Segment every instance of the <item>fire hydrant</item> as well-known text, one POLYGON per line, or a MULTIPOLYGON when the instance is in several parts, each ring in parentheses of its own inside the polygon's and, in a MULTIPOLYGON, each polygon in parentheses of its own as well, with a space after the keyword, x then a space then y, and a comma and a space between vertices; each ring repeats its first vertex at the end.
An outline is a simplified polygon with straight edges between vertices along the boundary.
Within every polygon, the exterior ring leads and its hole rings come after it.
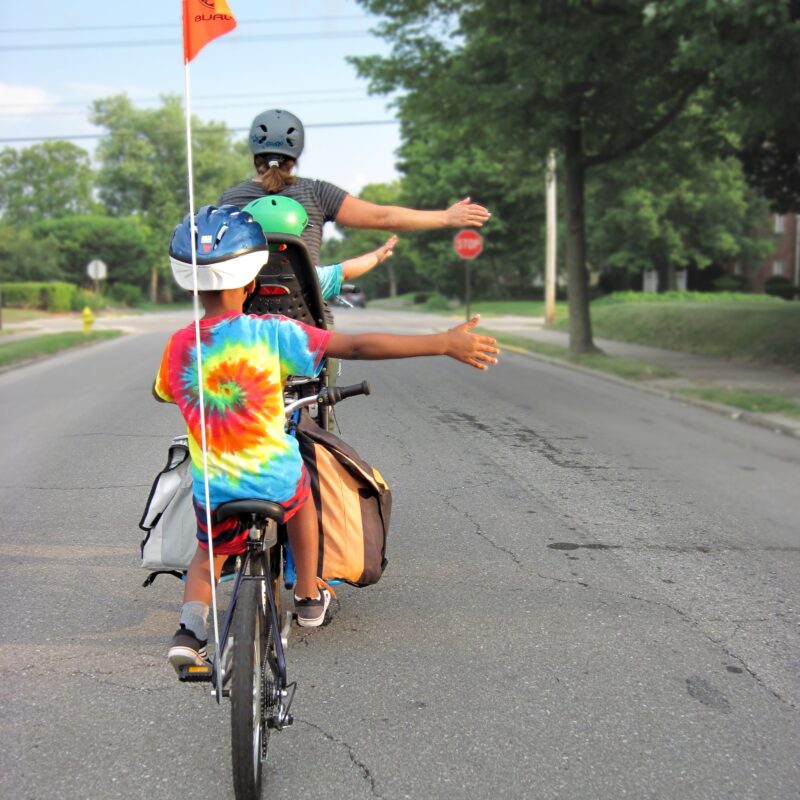
POLYGON ((90 333, 93 324, 95 320, 95 316, 89 306, 85 306, 82 312, 83 324, 83 330, 84 334, 90 333))

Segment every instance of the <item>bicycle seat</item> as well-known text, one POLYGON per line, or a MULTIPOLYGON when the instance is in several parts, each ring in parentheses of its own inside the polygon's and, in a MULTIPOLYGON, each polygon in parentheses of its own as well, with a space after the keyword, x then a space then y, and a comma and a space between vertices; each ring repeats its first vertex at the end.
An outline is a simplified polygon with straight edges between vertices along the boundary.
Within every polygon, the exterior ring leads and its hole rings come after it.
POLYGON ((273 520, 280 525, 284 523, 284 508, 277 503, 260 499, 244 499, 223 503, 216 508, 214 513, 216 521, 222 521, 230 517, 252 514, 273 520))
POLYGON ((305 323, 313 327, 326 328, 325 306, 322 300, 317 274, 306 245, 299 237, 282 233, 268 233, 269 260, 258 275, 256 291, 244 308, 244 314, 279 314, 305 323))

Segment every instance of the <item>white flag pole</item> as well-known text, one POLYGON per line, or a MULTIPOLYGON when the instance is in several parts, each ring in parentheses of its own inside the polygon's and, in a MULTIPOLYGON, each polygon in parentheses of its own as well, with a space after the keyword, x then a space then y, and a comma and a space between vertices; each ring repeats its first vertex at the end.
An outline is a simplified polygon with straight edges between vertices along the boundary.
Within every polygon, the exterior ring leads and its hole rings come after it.
MULTIPOLYGON (((191 241, 191 249, 193 284, 193 300, 200 414, 201 440, 206 520, 208 539, 209 569, 212 600, 212 610, 215 650, 216 658, 220 656, 215 573, 212 534, 212 517, 210 505, 210 492, 208 474, 208 454, 204 396, 200 326, 200 307, 197 278, 197 258, 194 213, 191 123, 189 61, 184 62, 184 82, 186 126, 186 142, 188 177, 189 209, 192 230, 191 241)), ((217 680, 217 699, 220 700, 221 681, 217 680)))

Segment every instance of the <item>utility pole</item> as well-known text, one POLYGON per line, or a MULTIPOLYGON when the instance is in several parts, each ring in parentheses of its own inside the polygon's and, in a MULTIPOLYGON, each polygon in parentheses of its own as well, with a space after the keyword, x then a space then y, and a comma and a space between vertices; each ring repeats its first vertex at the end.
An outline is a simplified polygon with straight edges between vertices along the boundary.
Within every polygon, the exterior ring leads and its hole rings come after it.
POLYGON ((557 230, 556 209, 556 159, 554 150, 550 150, 547 161, 546 180, 546 251, 545 274, 545 320, 546 324, 552 324, 555 319, 556 281, 556 234, 557 230))

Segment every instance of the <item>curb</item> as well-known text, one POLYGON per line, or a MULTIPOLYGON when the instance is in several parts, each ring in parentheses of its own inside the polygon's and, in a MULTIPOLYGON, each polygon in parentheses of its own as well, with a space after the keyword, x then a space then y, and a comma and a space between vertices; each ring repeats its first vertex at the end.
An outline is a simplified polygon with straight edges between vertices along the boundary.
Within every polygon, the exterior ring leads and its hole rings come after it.
POLYGON ((741 421, 776 433, 794 438, 800 438, 800 423, 796 426, 766 415, 740 409, 651 386, 645 383, 636 382, 551 356, 538 353, 513 345, 504 344, 498 339, 501 348, 551 365, 565 368, 599 378, 615 384, 637 389, 644 392, 710 411, 735 421, 741 421))

